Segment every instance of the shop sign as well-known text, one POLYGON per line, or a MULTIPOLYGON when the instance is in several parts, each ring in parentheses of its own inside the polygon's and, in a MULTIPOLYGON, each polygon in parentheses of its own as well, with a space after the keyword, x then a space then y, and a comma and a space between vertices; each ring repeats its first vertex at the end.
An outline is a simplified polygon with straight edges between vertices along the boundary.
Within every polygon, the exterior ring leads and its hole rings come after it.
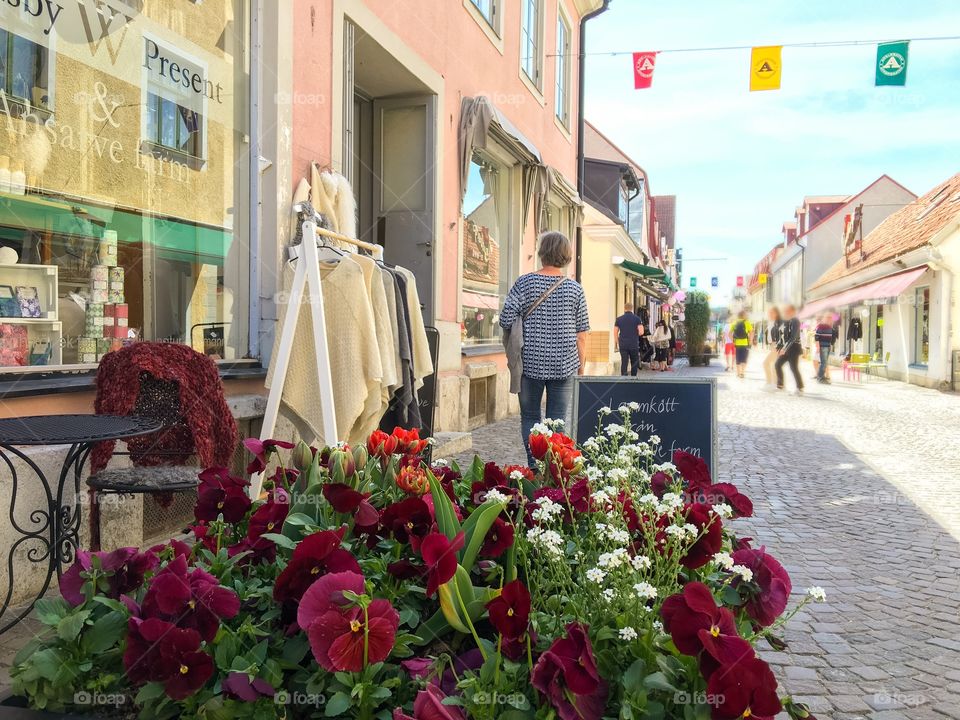
POLYGON ((598 426, 623 422, 617 408, 625 404, 633 408, 633 430, 639 434, 641 441, 645 442, 654 434, 661 439, 655 451, 655 463, 671 462, 674 450, 682 450, 703 458, 713 474, 717 455, 716 378, 674 378, 668 379, 605 377, 576 377, 574 395, 574 437, 580 444, 596 433, 598 426), (612 413, 601 412, 605 408, 613 409, 612 413))

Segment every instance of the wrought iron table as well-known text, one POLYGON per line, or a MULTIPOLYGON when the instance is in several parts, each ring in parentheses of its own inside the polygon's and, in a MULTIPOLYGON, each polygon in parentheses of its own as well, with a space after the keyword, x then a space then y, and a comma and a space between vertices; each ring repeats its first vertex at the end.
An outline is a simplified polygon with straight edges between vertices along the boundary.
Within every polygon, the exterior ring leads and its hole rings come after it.
POLYGON ((79 544, 81 515, 80 482, 85 463, 94 445, 101 441, 126 439, 154 432, 162 427, 161 421, 149 417, 78 414, 74 415, 53 415, 0 419, 0 477, 5 465, 10 474, 9 513, 10 532, 15 539, 7 552, 6 565, 6 589, 0 608, 0 620, 6 613, 13 595, 15 568, 14 555, 23 543, 31 543, 24 555, 32 563, 46 563, 46 575, 39 593, 11 620, 0 626, 0 635, 28 614, 36 601, 47 592, 55 572, 59 574, 74 561, 79 544), (39 480, 46 509, 39 507, 29 512, 29 522, 25 528, 17 517, 18 488, 22 481, 18 476, 14 458, 28 466, 39 480), (54 487, 36 462, 17 446, 52 446, 70 445, 54 487), (73 501, 64 496, 71 473, 73 477, 73 501))

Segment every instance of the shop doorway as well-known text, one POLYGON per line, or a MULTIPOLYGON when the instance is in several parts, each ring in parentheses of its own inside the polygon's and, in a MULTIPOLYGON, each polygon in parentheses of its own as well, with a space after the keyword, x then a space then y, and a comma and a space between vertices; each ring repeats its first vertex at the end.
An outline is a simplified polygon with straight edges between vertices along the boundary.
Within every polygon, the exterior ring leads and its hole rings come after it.
POLYGON ((435 250, 436 230, 437 96, 403 64, 359 27, 347 21, 345 49, 345 96, 353 98, 344 116, 344 173, 352 183, 358 204, 358 234, 361 239, 382 245, 385 263, 404 266, 414 273, 425 320, 430 325, 434 319, 435 250))

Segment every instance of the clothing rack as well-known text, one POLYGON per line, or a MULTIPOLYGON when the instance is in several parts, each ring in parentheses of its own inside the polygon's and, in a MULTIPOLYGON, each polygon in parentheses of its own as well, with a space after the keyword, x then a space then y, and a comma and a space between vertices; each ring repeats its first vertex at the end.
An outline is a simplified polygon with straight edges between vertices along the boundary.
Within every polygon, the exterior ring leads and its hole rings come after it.
MULTIPOLYGON (((276 355, 271 361, 274 365, 273 382, 270 389, 260 434, 260 440, 272 439, 275 428, 294 341, 300 307, 305 303, 309 305, 312 317, 314 350, 317 366, 317 380, 321 402, 323 443, 331 446, 339 440, 337 432, 324 305, 319 267, 319 247, 328 247, 321 238, 329 238, 370 251, 378 259, 382 259, 382 247, 351 238, 321 227, 317 224, 322 218, 308 202, 293 206, 301 217, 301 244, 290 247, 291 258, 298 258, 283 320, 279 349, 276 355)), ((251 499, 259 499, 262 489, 262 472, 252 475, 249 491, 251 499)))

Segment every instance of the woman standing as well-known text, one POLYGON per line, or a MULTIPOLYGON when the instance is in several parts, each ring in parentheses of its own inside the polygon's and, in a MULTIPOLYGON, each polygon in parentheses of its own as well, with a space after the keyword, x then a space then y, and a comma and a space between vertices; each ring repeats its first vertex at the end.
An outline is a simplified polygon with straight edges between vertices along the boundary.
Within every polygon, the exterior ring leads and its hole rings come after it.
POLYGON ((775 363, 783 347, 783 321, 779 309, 775 306, 768 309, 768 325, 767 336, 768 352, 763 364, 767 388, 773 390, 776 386, 775 363))
POLYGON ((580 284, 566 276, 564 269, 572 259, 572 244, 562 233, 550 231, 540 235, 538 254, 542 265, 541 270, 520 276, 509 291, 499 321, 501 328, 509 331, 520 318, 523 324, 522 370, 519 398, 521 413, 521 430, 530 468, 537 464, 530 451, 528 439, 533 426, 543 420, 541 405, 546 392, 546 417, 564 421, 566 431, 570 431, 573 393, 573 376, 584 373, 586 334, 590 327, 584 291, 580 284))
POLYGON ((661 371, 666 371, 669 351, 670 335, 663 320, 658 320, 652 339, 655 350, 655 355, 654 362, 656 366, 654 369, 661 371))

